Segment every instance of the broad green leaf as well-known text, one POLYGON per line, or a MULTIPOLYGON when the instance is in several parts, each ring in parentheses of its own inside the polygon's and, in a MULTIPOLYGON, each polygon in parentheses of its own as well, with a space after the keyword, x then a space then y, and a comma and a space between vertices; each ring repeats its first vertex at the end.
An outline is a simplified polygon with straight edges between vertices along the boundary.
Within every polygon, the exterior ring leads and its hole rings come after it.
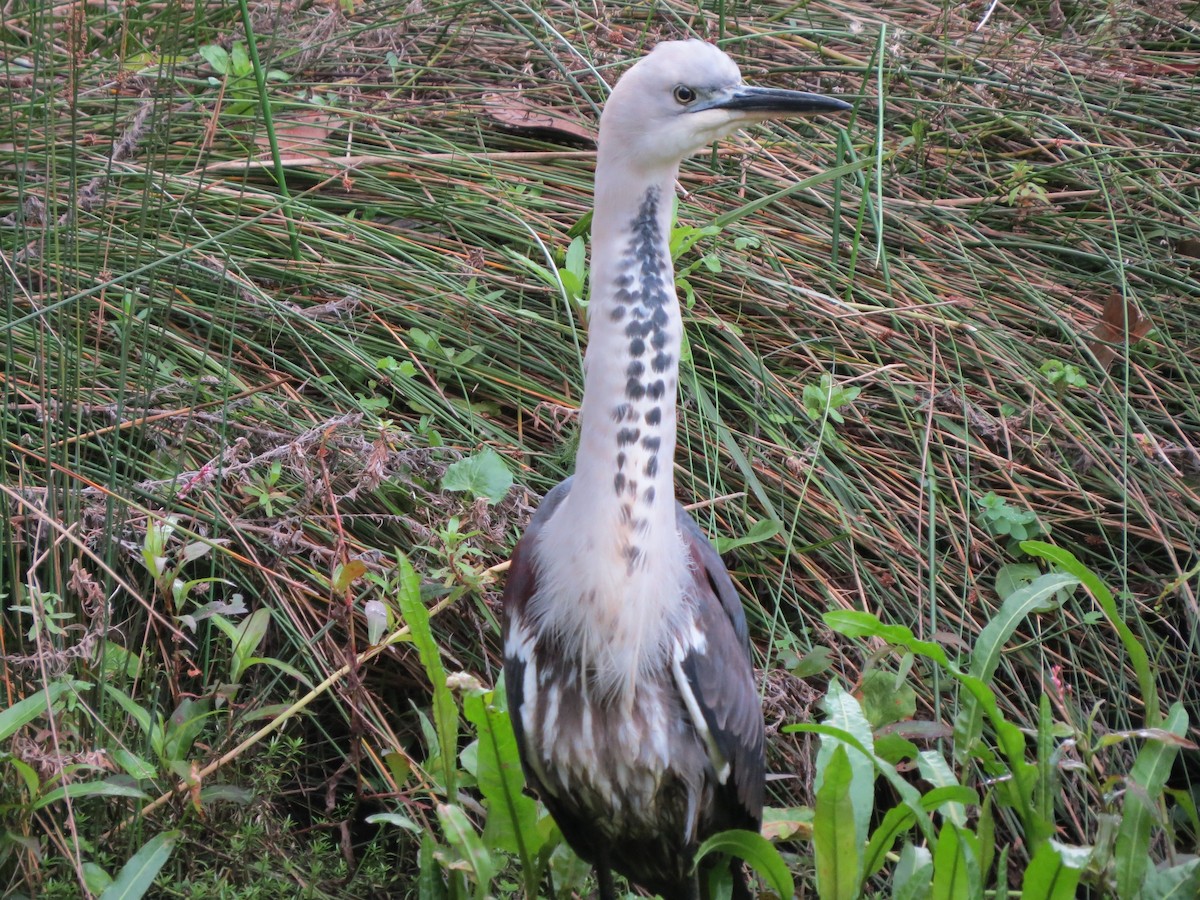
POLYGON ((251 659, 264 638, 271 619, 271 610, 267 607, 260 607, 244 619, 237 625, 231 638, 233 655, 230 681, 235 684, 240 683, 242 675, 249 666, 251 659))
POLYGON ((438 845, 431 830, 425 830, 421 837, 421 844, 418 856, 418 869, 417 888, 419 900, 443 900, 448 895, 441 868, 437 860, 438 845))
POLYGON ((418 835, 422 834, 423 830, 422 826, 417 823, 407 816, 397 813, 380 813, 371 815, 366 818, 366 822, 373 824, 387 824, 402 828, 418 835))
POLYGON ((833 662, 833 654, 829 647, 819 645, 814 647, 807 653, 792 664, 784 663, 792 674, 799 678, 811 677, 829 669, 833 662))
POLYGON ((867 719, 875 729, 889 724, 914 717, 916 709, 916 693, 906 680, 882 669, 871 669, 862 677, 861 688, 863 711, 867 719))
POLYGON ((1073 900, 1081 874, 1082 867, 1086 862, 1086 853, 1081 860, 1078 853, 1062 852, 1057 842, 1051 840, 1042 843, 1034 854, 1024 874, 1022 885, 1021 900, 1073 900))
POLYGON ((38 798, 32 805, 32 810, 38 810, 67 797, 74 799, 96 796, 148 799, 148 795, 143 791, 128 784, 107 780, 102 781, 76 782, 65 785, 50 791, 38 798))
POLYGON ((716 834, 703 842, 696 854, 696 863, 712 852, 724 853, 741 859, 759 874, 779 897, 792 897, 795 891, 794 883, 789 870, 776 847, 760 834, 744 830, 729 830, 716 834))
POLYGON ((932 855, 928 849, 911 844, 906 844, 901 851, 892 880, 892 900, 925 900, 929 897, 933 871, 932 855))
POLYGON ((197 52, 207 61, 214 71, 223 76, 228 74, 230 62, 228 52, 221 46, 214 44, 202 45, 197 52))
POLYGON ((87 861, 82 864, 84 883, 91 895, 101 895, 106 888, 112 884, 113 879, 104 869, 94 862, 87 861))
POLYGON ((222 802, 232 803, 241 806, 249 805, 256 797, 253 791, 232 784, 205 784, 200 791, 200 806, 206 806, 211 803, 222 802))
POLYGON ((1159 703, 1155 681, 1147 653, 1132 631, 1122 618, 1111 593, 1105 584, 1070 552, 1054 545, 1038 541, 1023 541, 1020 545, 1023 552, 1048 560, 1077 578, 1092 595, 1119 636, 1137 675, 1141 698, 1146 710, 1145 722, 1148 727, 1160 725, 1159 703))
POLYGON ((836 610, 824 614, 822 618, 830 628, 849 637, 875 637, 894 645, 902 647, 915 654, 927 657, 945 667, 949 667, 949 661, 941 645, 932 642, 917 640, 910 629, 903 626, 883 624, 874 614, 853 610, 836 610))
MULTIPOLYGON (((1000 609, 980 633, 970 657, 969 673, 986 683, 990 682, 998 666, 1004 647, 1014 632, 1030 614, 1055 608, 1065 594, 1078 585, 1079 580, 1068 574, 1053 572, 1038 577, 1031 583, 1012 592, 1003 602, 1000 609)), ((964 760, 982 732, 982 712, 976 699, 965 694, 955 720, 955 742, 956 758, 960 761, 964 760)))
POLYGON ((103 682, 101 686, 108 695, 117 702, 126 713, 131 716, 145 735, 149 737, 153 728, 151 713, 139 705, 127 695, 115 686, 107 682, 103 682))
POLYGON ((80 691, 90 686, 86 682, 78 681, 76 682, 55 682, 34 694, 19 701, 0 713, 0 741, 6 740, 22 727, 43 714, 68 690, 80 691))
POLYGON ((976 900, 983 897, 983 886, 978 864, 978 854, 973 835, 946 820, 939 836, 933 855, 934 872, 930 895, 933 900, 976 900))
POLYGON ((253 70, 251 61, 245 44, 240 41, 234 41, 230 54, 231 67, 232 71, 235 76, 243 76, 251 74, 253 70))
POLYGON ((159 833, 144 845, 125 864, 112 882, 101 895, 100 900, 137 900, 145 895, 152 885, 159 872, 170 856, 180 834, 177 830, 159 833))
POLYGON ((110 757, 132 778, 139 781, 154 779, 158 773, 157 768, 151 763, 125 747, 116 747, 110 751, 110 757))
MULTIPOLYGON (((1124 814, 1117 833, 1114 852, 1118 897, 1133 898, 1144 881, 1150 861, 1149 850, 1152 826, 1157 816, 1165 783, 1179 749, 1178 744, 1153 741, 1146 744, 1139 753, 1131 770, 1124 795, 1123 810, 1124 814)), ((1181 703, 1177 703, 1171 707, 1162 726, 1179 737, 1187 733, 1190 718, 1181 703)))
POLYGON ((503 458, 488 446, 477 453, 456 462, 448 467, 443 477, 442 485, 445 490, 467 492, 473 496, 486 498, 492 503, 499 503, 511 488, 513 481, 512 474, 503 458))
POLYGON ((292 677, 311 690, 313 686, 309 679, 294 666, 277 658, 269 657, 251 657, 244 660, 243 672, 255 665, 264 665, 278 670, 292 677))
POLYGON ((913 811, 915 820, 927 839, 932 842, 936 837, 936 831, 921 805, 921 796, 917 789, 889 763, 877 756, 873 757, 855 736, 843 730, 822 724, 805 724, 786 725, 782 730, 786 733, 809 733, 832 736, 867 758, 872 759, 876 770, 884 776, 906 805, 913 811))
POLYGON ((480 898, 488 896, 488 890, 496 869, 495 861, 464 811, 458 805, 438 803, 437 814, 446 840, 452 845, 469 867, 476 884, 476 896, 480 898))
POLYGON ((447 685, 446 672, 440 656, 440 650, 432 634, 429 615, 420 595, 420 579, 406 557, 397 550, 398 568, 398 605, 431 685, 433 693, 433 714, 443 791, 447 797, 455 797, 457 772, 456 757, 459 722, 457 705, 447 685))
MULTIPOLYGON (((895 806, 888 810, 883 819, 872 834, 864 856, 864 877, 870 877, 883 868, 896 840, 916 824, 916 813, 909 806, 895 806)), ((965 786, 956 784, 930 790, 920 798, 920 807, 923 812, 934 812, 949 804, 972 805, 979 801, 975 791, 965 786)))
POLYGON ((184 698, 166 722, 164 739, 162 745, 162 755, 167 761, 180 762, 186 760, 192 746, 204 727, 205 722, 211 711, 211 700, 207 698, 196 699, 184 698))
POLYGON ((756 521, 741 537, 728 537, 716 536, 713 540, 714 545, 719 553, 723 554, 736 548, 762 542, 770 539, 780 532, 782 525, 777 519, 763 519, 756 521))
POLYGON ((8 765, 15 769, 22 780, 30 797, 36 797, 40 790, 41 782, 36 770, 26 762, 14 756, 8 756, 4 760, 8 765))
POLYGON ((857 822, 850 793, 854 773, 845 747, 839 743, 834 746, 823 768, 818 764, 819 786, 816 790, 814 810, 813 841, 818 895, 824 900, 853 900, 857 897, 861 880, 863 848, 857 837, 857 822))
MULTIPOLYGON (((957 787, 958 781, 949 765, 937 750, 928 750, 919 752, 917 759, 919 770, 923 778, 936 788, 957 787)), ((962 803, 951 802, 946 804, 942 812, 946 819, 961 828, 966 827, 966 810, 962 803)))
MULTIPOLYGON (((543 841, 537 830, 538 811, 536 802, 523 791, 525 781, 516 740, 508 715, 491 706, 492 692, 476 689, 465 692, 462 699, 464 715, 475 727, 478 738, 476 777, 479 790, 487 802, 488 816, 483 836, 486 845, 519 855, 524 868, 536 869, 535 861, 543 841)), ((536 892, 537 882, 529 886, 536 892)))
MULTIPOLYGON (((849 753, 847 759, 853 775, 848 789, 854 822, 853 836, 857 852, 856 866, 860 872, 862 849, 866 845, 874 801, 875 768, 874 763, 873 730, 856 699, 842 688, 839 679, 831 680, 822 705, 827 714, 824 724, 844 731, 854 736, 868 754, 849 753)), ((823 779, 823 773, 838 740, 823 734, 817 756, 814 791, 819 792, 823 779)))
POLYGON ((1138 900, 1193 900, 1200 895, 1200 857, 1194 857, 1187 861, 1167 869, 1156 869, 1148 872, 1138 900))

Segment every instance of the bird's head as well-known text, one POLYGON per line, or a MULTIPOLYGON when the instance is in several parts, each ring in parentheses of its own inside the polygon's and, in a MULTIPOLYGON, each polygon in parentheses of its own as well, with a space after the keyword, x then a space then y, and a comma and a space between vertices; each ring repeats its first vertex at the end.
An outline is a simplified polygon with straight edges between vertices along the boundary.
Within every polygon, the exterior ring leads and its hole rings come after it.
POLYGON ((840 100, 806 92, 747 86, 735 62, 716 46, 697 39, 660 43, 621 77, 606 104, 601 117, 600 134, 601 154, 613 154, 627 165, 643 168, 673 167, 687 157, 746 124, 777 117, 836 112, 850 109, 850 105, 840 100))

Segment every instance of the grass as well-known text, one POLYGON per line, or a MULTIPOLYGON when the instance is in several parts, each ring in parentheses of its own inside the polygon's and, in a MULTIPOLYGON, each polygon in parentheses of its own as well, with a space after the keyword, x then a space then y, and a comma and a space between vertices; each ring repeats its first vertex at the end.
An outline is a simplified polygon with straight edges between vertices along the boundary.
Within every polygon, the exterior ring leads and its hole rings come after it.
MULTIPOLYGON (((682 375, 679 493, 711 535, 742 541, 726 555, 750 619, 770 736, 773 807, 814 806, 814 742, 784 728, 818 719, 832 679, 862 688, 880 670, 914 693, 901 731, 936 749, 965 701, 954 673, 931 658, 826 613, 867 613, 964 658, 1006 604, 996 578, 1035 560, 1015 539, 1036 538, 1068 550, 1115 591, 1115 608, 1147 655, 1157 696, 1199 718, 1200 423, 1197 313, 1200 121, 1194 3, 1123 5, 1091 1, 980 8, 910 2, 880 10, 848 3, 627 6, 356 3, 229 8, 226 4, 8 5, 0 14, 5 50, 0 105, 4 395, 0 492, 3 688, 3 890, 41 897, 96 892, 143 848, 156 852, 159 896, 368 896, 375 890, 436 896, 437 859, 483 863, 446 808, 460 802, 482 828, 476 772, 443 743, 455 712, 438 700, 411 631, 383 647, 371 630, 406 625, 401 554, 413 563, 444 669, 496 683, 498 573, 538 496, 569 472, 584 334, 576 305, 554 278, 590 207, 591 159, 584 137, 621 65, 660 38, 722 37, 750 80, 836 92, 857 101, 852 120, 759 128, 684 166, 680 225, 720 227, 681 259, 696 300, 684 313, 690 354, 682 375), (446 468, 487 448, 503 456, 516 482, 500 501, 442 487, 446 468), (572 130, 513 127, 531 104, 573 124, 572 130)), ((1058 731, 1103 737, 1149 724, 1141 675, 1089 590, 1076 590, 1054 612, 1026 616, 1003 647, 990 680, 1003 719, 1040 734, 1045 696, 1058 731)), ((1141 746, 1131 739, 1062 772, 1051 816, 1064 843, 1096 846, 1141 746)), ((1186 749, 1171 768, 1153 859, 1197 853, 1195 753, 1186 749)), ((816 885, 811 844, 780 842, 797 880, 816 885)), ((983 786, 986 767, 959 759, 961 783, 983 786)), ((564 885, 576 876, 561 851, 550 862, 564 885)), ((1020 817, 1003 807, 997 828, 1021 834, 1020 817)), ((1100 873, 1087 888, 1101 895, 1116 882, 1100 873)))

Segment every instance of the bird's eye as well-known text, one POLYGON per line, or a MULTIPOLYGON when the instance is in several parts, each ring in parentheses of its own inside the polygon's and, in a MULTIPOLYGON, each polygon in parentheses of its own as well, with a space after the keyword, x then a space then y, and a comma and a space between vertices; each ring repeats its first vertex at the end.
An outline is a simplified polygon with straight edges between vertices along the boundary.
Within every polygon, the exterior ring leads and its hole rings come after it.
POLYGON ((696 92, 691 88, 683 84, 678 84, 673 91, 673 97, 678 103, 686 105, 696 99, 696 92))

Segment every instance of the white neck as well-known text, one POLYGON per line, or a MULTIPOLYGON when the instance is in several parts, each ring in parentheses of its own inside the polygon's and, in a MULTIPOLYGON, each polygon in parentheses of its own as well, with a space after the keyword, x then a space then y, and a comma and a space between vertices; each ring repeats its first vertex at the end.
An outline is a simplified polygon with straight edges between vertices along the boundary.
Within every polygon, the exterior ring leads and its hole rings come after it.
POLYGON ((593 669, 601 689, 631 698, 636 676, 660 662, 670 650, 669 637, 685 608, 681 585, 687 567, 676 525, 673 468, 676 433, 676 400, 682 328, 669 245, 675 170, 631 176, 628 169, 610 164, 602 150, 598 163, 592 237, 591 293, 580 440, 572 489, 538 547, 543 580, 536 611, 593 669))

